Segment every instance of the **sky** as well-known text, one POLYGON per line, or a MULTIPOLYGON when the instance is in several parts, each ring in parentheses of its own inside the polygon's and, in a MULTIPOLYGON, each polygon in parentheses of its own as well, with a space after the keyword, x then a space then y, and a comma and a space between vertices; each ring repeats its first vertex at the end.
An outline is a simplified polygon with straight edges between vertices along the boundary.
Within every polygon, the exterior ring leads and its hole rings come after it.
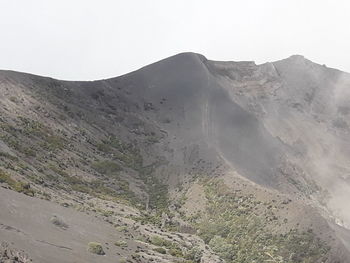
POLYGON ((252 60, 258 64, 286 58, 294 54, 300 54, 315 62, 350 72, 350 1, 344 0, 185 0, 0 0, 0 69, 13 70, 68 80, 89 80, 102 79, 121 75, 162 59, 183 52, 197 52, 213 60, 235 61, 252 60))

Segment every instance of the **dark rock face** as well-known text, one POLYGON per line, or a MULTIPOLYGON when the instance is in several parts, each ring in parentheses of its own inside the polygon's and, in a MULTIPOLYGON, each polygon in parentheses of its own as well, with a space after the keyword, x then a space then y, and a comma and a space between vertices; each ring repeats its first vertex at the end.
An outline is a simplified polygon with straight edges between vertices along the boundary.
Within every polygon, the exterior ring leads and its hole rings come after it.
POLYGON ((110 81, 112 87, 116 84, 126 88, 128 83, 132 83, 128 88, 132 98, 138 104, 143 100, 157 106, 150 117, 169 133, 182 140, 176 142, 180 148, 190 144, 202 144, 221 156, 250 179, 266 185, 276 185, 273 168, 277 166, 281 153, 281 142, 269 134, 259 120, 252 114, 236 103, 230 96, 230 91, 223 87, 208 69, 211 62, 198 54, 184 53, 146 67, 138 71, 110 81), (162 123, 163 119, 168 119, 171 123, 162 123))

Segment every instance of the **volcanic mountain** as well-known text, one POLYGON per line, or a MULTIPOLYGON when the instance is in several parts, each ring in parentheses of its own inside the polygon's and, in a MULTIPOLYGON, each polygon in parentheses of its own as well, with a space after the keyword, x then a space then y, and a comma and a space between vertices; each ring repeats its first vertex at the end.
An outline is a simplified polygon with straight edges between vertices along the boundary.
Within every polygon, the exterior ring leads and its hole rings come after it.
POLYGON ((275 62, 257 65, 253 62, 226 62, 212 61, 196 53, 182 53, 116 78, 94 81, 64 81, 11 71, 0 71, 0 185, 0 241, 4 242, 0 249, 0 260, 11 259, 17 262, 92 262, 254 262, 350 262, 350 210, 346 204, 350 191, 350 74, 314 63, 299 55, 275 62))

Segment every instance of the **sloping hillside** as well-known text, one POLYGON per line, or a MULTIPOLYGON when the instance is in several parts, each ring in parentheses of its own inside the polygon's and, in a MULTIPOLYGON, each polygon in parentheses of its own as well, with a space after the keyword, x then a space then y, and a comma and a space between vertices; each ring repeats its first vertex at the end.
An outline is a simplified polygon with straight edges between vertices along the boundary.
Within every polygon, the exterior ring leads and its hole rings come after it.
POLYGON ((9 71, 0 71, 0 182, 3 187, 11 189, 22 194, 1 190, 0 241, 12 242, 12 246, 27 253, 35 262, 69 262, 82 260, 96 263, 96 257, 109 263, 112 257, 122 262, 242 262, 348 262, 350 212, 345 204, 350 193, 348 175, 350 154, 348 140, 350 117, 350 75, 312 62, 300 56, 294 56, 281 61, 259 65, 252 62, 215 62, 195 53, 183 53, 158 62, 126 75, 111 79, 89 82, 69 82, 9 71), (106 255, 94 255, 88 247, 88 242, 100 242, 106 255), (72 230, 56 229, 54 216, 65 219, 72 230), (75 221, 87 222, 85 227, 76 226, 75 221), (45 231, 37 241, 41 227, 35 228, 38 223, 45 231), (47 243, 67 245, 45 247, 47 243), (94 215, 101 221, 91 221, 94 215))

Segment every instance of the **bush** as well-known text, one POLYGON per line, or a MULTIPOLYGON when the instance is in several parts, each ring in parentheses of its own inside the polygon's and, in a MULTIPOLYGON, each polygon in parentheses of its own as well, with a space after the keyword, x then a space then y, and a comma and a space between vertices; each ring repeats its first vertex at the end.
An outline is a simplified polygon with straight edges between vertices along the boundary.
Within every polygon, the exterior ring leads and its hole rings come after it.
POLYGON ((29 183, 26 183, 12 179, 10 175, 1 170, 0 171, 0 183, 4 183, 9 184, 7 185, 11 187, 11 189, 20 193, 23 193, 30 196, 34 196, 35 194, 34 190, 32 189, 31 188, 29 183))
POLYGON ((116 163, 111 161, 105 160, 106 161, 102 161, 96 162, 92 164, 92 168, 96 170, 98 172, 105 175, 111 175, 117 173, 121 170, 121 167, 116 163))
POLYGON ((222 258, 226 260, 232 260, 234 256, 234 248, 232 244, 227 243, 225 239, 219 236, 215 236, 210 240, 209 245, 215 253, 216 253, 222 258))
POLYGON ((182 251, 178 248, 172 248, 169 250, 169 254, 175 257, 183 257, 182 251))
POLYGON ((203 255, 203 252, 199 249, 201 248, 195 247, 194 247, 188 251, 187 252, 185 255, 185 259, 187 259, 197 263, 201 262, 201 259, 203 255))
POLYGON ((5 183, 9 185, 10 187, 14 186, 16 182, 15 180, 11 178, 11 176, 1 170, 0 171, 0 183, 5 183))
POLYGON ((17 97, 12 96, 8 99, 12 102, 17 103, 18 101, 17 97))
POLYGON ((62 138, 58 136, 54 135, 50 136, 48 136, 45 138, 45 142, 44 142, 40 145, 45 149, 51 151, 53 151, 57 149, 59 150, 64 148, 66 143, 66 141, 62 138))
POLYGON ((118 232, 125 232, 123 233, 128 232, 128 230, 127 226, 117 226, 116 229, 118 232))
POLYGON ((197 224, 199 235, 212 249, 212 250, 228 263, 238 262, 242 263, 261 262, 268 262, 268 261, 289 263, 304 262, 321 262, 326 256, 330 248, 311 231, 303 231, 296 229, 290 229, 290 231, 283 234, 272 233, 269 227, 272 226, 271 220, 275 220, 276 216, 270 203, 258 203, 255 196, 242 195, 229 189, 220 179, 216 181, 212 181, 206 185, 205 191, 208 202, 206 218, 201 220, 197 224), (264 212, 255 213, 257 207, 264 212))
POLYGON ((164 248, 158 247, 156 248, 153 249, 153 250, 161 254, 166 254, 166 250, 164 248))
POLYGON ((97 148, 98 150, 103 152, 108 153, 111 151, 111 147, 107 144, 103 143, 99 143, 97 146, 97 148))
POLYGON ((115 242, 114 245, 120 247, 127 247, 128 246, 127 242, 126 242, 122 240, 115 242))
POLYGON ((161 247, 169 247, 173 244, 171 242, 164 239, 158 236, 152 236, 150 242, 154 245, 161 247))
POLYGON ((89 242, 88 245, 88 251, 91 253, 99 255, 105 255, 105 253, 103 249, 101 244, 96 242, 89 242))
POLYGON ((50 222, 58 227, 62 228, 63 229, 67 229, 68 227, 68 226, 63 220, 59 218, 55 215, 50 219, 50 222))

